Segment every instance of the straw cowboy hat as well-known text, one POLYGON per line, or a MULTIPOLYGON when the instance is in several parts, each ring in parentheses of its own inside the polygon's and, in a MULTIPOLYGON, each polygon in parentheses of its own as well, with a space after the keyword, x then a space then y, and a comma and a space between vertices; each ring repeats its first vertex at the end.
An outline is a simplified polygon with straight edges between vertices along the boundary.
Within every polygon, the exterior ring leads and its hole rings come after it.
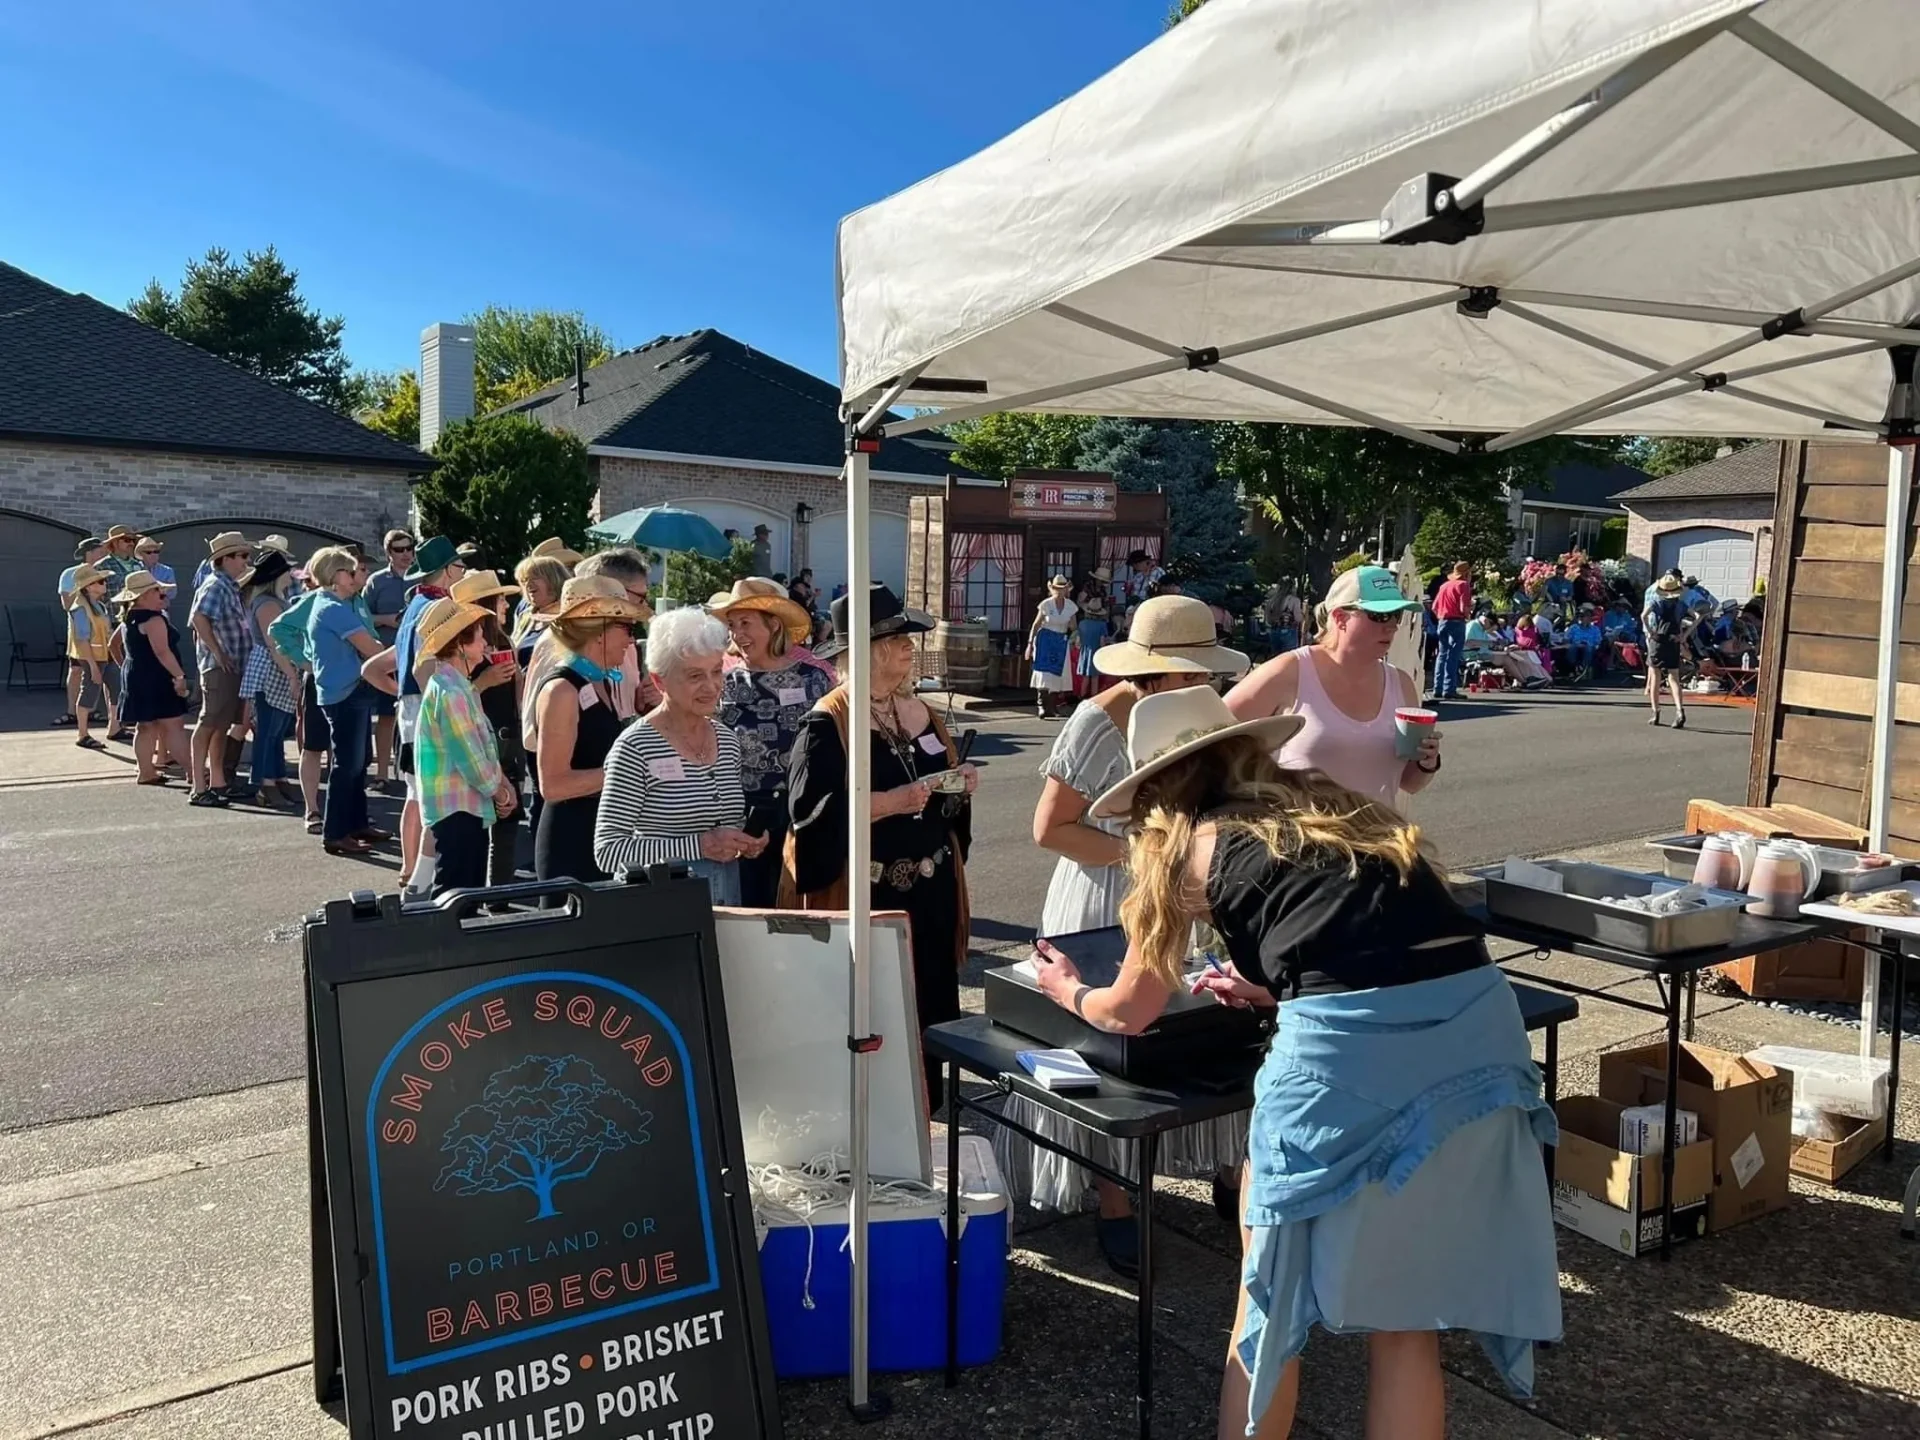
POLYGON ((732 611, 760 611, 773 615, 784 624, 789 643, 802 643, 812 634, 813 620, 802 607, 788 598, 785 587, 768 578, 748 577, 736 581, 729 592, 718 592, 711 596, 706 607, 709 613, 725 621, 732 611))
POLYGON ((284 554, 291 554, 291 542, 284 536, 276 533, 265 536, 260 543, 260 548, 274 550, 284 554))
POLYGON ((421 615, 418 626, 423 654, 434 654, 472 625, 489 618, 489 612, 476 605, 445 596, 433 601, 421 615))
POLYGON ((1249 668, 1249 658, 1243 653, 1217 644, 1216 628, 1210 607, 1198 598, 1180 595, 1164 595, 1147 599, 1135 609, 1127 638, 1094 651, 1092 664, 1100 673, 1118 678, 1167 673, 1241 675, 1249 668))
POLYGON ((120 591, 111 597, 111 604, 129 604, 136 601, 149 592, 168 589, 150 571, 138 570, 127 576, 120 591))
POLYGON ((105 538, 109 543, 119 540, 138 540, 139 536, 137 532, 125 525, 114 525, 107 532, 105 538))
POLYGON ((1104 585, 1111 583, 1112 576, 1109 567, 1101 566, 1095 568, 1091 573, 1089 578, 1104 585))
POLYGON ((643 623, 652 617, 652 607, 633 601, 619 580, 609 576, 570 577, 563 586, 556 606, 542 617, 549 620, 617 620, 631 625, 643 623))
MULTIPOLYGON (((923 611, 906 607, 890 588, 879 582, 870 585, 870 639, 875 640, 898 634, 912 635, 933 630, 937 623, 933 616, 923 611)), ((815 652, 817 658, 830 659, 847 650, 848 615, 850 595, 843 595, 831 601, 830 609, 835 637, 815 652)))
POLYGON ((1655 583, 1654 590, 1663 595, 1677 595, 1683 593, 1686 587, 1681 578, 1671 574, 1661 576, 1655 583))
POLYGON ((452 598, 465 604, 474 604, 503 595, 518 594, 520 586, 500 581, 497 571, 481 569, 470 571, 448 589, 452 598))
POLYGON ((1280 715, 1239 722, 1221 697, 1209 687, 1197 686, 1145 696, 1133 706, 1128 722, 1128 749, 1135 768, 1127 777, 1099 796, 1088 813, 1095 818, 1108 819, 1129 815, 1140 783, 1169 765, 1204 748, 1241 735, 1256 739, 1267 750, 1277 749, 1305 723, 1299 715, 1280 715))
POLYGON ((86 587, 93 583, 112 580, 112 573, 84 563, 76 569, 72 579, 72 588, 67 593, 68 608, 72 608, 79 604, 86 587))
POLYGON ((1056 575, 1047 582, 1047 590, 1059 594, 1068 593, 1072 588, 1070 580, 1063 575, 1056 575))
POLYGON ((578 552, 570 548, 558 537, 550 537, 536 545, 530 553, 530 557, 545 557, 552 558, 571 568, 578 565, 584 557, 578 552))
POLYGON ((216 562, 226 555, 243 552, 249 552, 254 548, 240 531, 216 533, 209 541, 209 559, 216 562))

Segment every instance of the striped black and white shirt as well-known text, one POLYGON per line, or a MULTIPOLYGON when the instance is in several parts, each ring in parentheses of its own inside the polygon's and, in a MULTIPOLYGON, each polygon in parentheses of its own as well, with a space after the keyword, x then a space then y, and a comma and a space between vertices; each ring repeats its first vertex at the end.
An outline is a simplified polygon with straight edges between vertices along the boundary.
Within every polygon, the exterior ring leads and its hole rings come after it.
POLYGON ((605 760, 605 775, 594 834, 595 861, 606 874, 618 876, 632 867, 664 862, 701 860, 700 835, 716 827, 742 827, 747 815, 741 775, 741 746, 736 732, 712 720, 718 755, 713 766, 698 765, 686 760, 660 731, 643 718, 627 726, 615 741, 605 760))

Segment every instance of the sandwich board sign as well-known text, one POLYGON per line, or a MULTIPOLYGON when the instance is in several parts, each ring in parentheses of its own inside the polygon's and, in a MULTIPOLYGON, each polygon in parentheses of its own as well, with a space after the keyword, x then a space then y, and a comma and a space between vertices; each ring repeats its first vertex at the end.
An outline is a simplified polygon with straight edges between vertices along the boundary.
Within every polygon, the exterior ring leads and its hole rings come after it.
POLYGON ((780 1433, 707 886, 660 869, 642 883, 588 887, 564 881, 454 894, 427 908, 364 895, 330 905, 306 929, 314 1146, 316 1382, 322 1400, 340 1382, 352 1440, 723 1440, 780 1433), (477 900, 538 895, 565 906, 474 918, 477 900))

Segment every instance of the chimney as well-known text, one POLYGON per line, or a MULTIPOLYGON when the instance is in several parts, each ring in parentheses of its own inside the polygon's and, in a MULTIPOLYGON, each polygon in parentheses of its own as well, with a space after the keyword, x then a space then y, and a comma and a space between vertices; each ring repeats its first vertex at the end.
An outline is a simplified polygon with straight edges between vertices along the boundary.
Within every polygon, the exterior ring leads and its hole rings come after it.
POLYGON ((473 416, 475 403, 474 354, 475 331, 469 324, 438 323, 428 326, 421 334, 420 390, 421 394, 420 448, 430 451, 441 432, 454 422, 473 416))

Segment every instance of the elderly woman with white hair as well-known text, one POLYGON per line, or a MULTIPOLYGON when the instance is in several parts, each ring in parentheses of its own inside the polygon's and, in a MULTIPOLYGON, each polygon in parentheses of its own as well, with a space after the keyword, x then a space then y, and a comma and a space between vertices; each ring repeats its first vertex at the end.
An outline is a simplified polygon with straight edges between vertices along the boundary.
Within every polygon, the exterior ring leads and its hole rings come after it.
POLYGON ((729 632, 724 622, 691 607, 670 612, 654 620, 646 641, 646 664, 663 697, 660 704, 622 731, 609 752, 594 837, 595 860, 600 869, 615 877, 631 868, 659 862, 682 862, 708 882, 715 904, 740 904, 740 861, 762 853, 768 838, 747 833, 739 736, 715 716, 722 691, 729 632))

